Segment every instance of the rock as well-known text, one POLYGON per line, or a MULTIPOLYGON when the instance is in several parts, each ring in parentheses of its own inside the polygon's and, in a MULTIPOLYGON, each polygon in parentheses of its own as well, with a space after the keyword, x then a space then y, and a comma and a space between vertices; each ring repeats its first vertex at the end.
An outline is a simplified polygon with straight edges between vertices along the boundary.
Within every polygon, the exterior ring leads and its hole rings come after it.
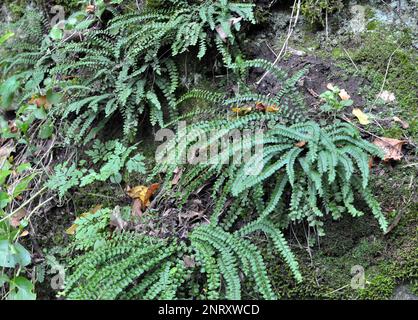
POLYGON ((352 13, 352 18, 350 21, 350 25, 351 31, 355 34, 359 34, 363 32, 365 30, 366 26, 365 12, 366 10, 364 6, 360 5, 355 5, 350 8, 350 12, 352 13))
POLYGON ((410 291, 407 285, 399 285, 395 290, 392 300, 418 300, 418 297, 410 292, 410 291))

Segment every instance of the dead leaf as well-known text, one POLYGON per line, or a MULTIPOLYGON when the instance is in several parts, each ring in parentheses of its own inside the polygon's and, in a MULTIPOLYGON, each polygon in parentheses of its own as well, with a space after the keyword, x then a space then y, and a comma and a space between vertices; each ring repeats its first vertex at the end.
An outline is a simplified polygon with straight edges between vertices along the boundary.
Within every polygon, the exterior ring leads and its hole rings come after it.
POLYGON ((360 109, 356 108, 354 108, 352 112, 352 114, 356 116, 358 119, 360 124, 365 125, 369 124, 370 122, 367 115, 363 113, 360 109))
POLYGON ((29 232, 26 230, 24 230, 19 236, 19 238, 25 237, 25 236, 29 235, 29 232))
POLYGON ((15 146, 13 140, 9 140, 9 141, 4 144, 4 145, 0 147, 0 168, 2 168, 12 152, 15 150, 15 146))
POLYGON ((266 108, 266 106, 261 102, 256 102, 255 104, 255 108, 260 111, 264 111, 266 108))
POLYGON ((265 111, 268 112, 275 112, 279 111, 280 107, 273 105, 269 105, 271 106, 267 106, 265 111))
POLYGON ((89 211, 81 214, 80 217, 76 218, 73 224, 67 229, 66 229, 65 233, 69 235, 74 235, 78 226, 77 223, 78 219, 81 217, 87 217, 87 216, 95 213, 102 208, 102 205, 97 205, 89 211))
POLYGON ((383 137, 379 137, 374 140, 373 143, 374 144, 383 150, 385 154, 384 157, 383 161, 396 160, 396 161, 400 160, 403 156, 402 151, 402 147, 406 142, 406 141, 389 138, 383 137))
POLYGON ((14 120, 9 120, 8 122, 8 126, 11 133, 17 133, 18 131, 18 129, 14 120))
POLYGON ((85 11, 87 12, 85 13, 91 14, 95 12, 95 6, 93 5, 87 5, 85 11))
POLYGON ((39 97, 32 96, 28 103, 31 104, 35 104, 38 108, 43 107, 46 109, 49 109, 51 105, 47 100, 47 98, 44 94, 43 96, 37 96, 39 97))
POLYGON ((252 107, 246 106, 242 106, 244 107, 235 107, 231 108, 231 111, 237 114, 238 115, 243 115, 247 114, 252 111, 252 107))
POLYGON ((408 129, 409 127, 409 126, 408 122, 405 121, 396 116, 395 117, 394 115, 393 120, 396 122, 400 123, 403 129, 408 129))
POLYGON ((332 83, 328 83, 326 87, 327 87, 327 89, 331 90, 332 92, 335 88, 332 83))
POLYGON ((24 209, 19 209, 10 219, 10 225, 14 227, 14 228, 18 228, 20 225, 20 221, 24 218, 26 217, 27 213, 28 212, 24 209))
POLYGON ((144 199, 143 198, 143 203, 147 205, 145 206, 148 206, 150 201, 149 201, 152 196, 159 188, 160 184, 158 183, 153 183, 155 184, 151 184, 147 191, 147 192, 144 199))
POLYGON ((307 142, 305 141, 299 141, 299 142, 295 144, 295 146, 301 148, 305 146, 307 142))
POLYGON ((339 95, 342 101, 343 100, 349 100, 350 98, 350 96, 345 89, 341 89, 339 93, 339 95))
POLYGON ((386 90, 383 91, 377 95, 377 98, 379 98, 385 102, 392 102, 396 100, 394 93, 390 92, 386 90))
POLYGON ((150 201, 149 201, 151 197, 159 187, 159 183, 154 183, 148 187, 141 185, 128 190, 127 192, 129 196, 133 199, 138 199, 140 200, 142 204, 142 208, 146 208, 150 205, 150 201))

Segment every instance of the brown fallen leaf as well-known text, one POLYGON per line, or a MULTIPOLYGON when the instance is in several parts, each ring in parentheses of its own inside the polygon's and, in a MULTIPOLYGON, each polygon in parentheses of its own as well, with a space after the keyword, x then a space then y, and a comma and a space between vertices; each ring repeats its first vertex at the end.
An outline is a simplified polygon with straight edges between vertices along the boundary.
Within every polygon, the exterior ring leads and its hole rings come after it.
POLYGON ((301 148, 305 146, 307 142, 305 141, 299 141, 299 142, 294 144, 295 146, 301 148))
POLYGON ((95 12, 95 6, 93 5, 87 5, 85 11, 87 12, 85 13, 91 14, 95 12))
POLYGON ((402 147, 406 142, 407 141, 395 139, 383 137, 379 137, 374 140, 373 143, 374 144, 383 150, 385 155, 384 156, 383 161, 396 160, 396 161, 400 160, 403 156, 402 151, 402 147))
POLYGON ((345 89, 341 89, 339 93, 339 95, 342 101, 343 100, 349 100, 350 98, 350 96, 345 89))
POLYGON ((19 209, 10 219, 10 225, 14 227, 14 228, 18 228, 22 219, 26 217, 27 213, 28 212, 24 209, 19 209))
POLYGON ((326 87, 328 87, 326 88, 332 91, 335 89, 334 85, 332 83, 328 83, 326 87))
POLYGON ((394 115, 393 120, 396 122, 400 123, 403 129, 408 129, 409 127, 409 126, 408 122, 405 121, 396 116, 395 117, 394 115))
POLYGON ((76 218, 73 224, 67 229, 66 229, 65 233, 69 235, 74 235, 78 226, 77 223, 78 219, 81 217, 87 217, 87 216, 95 213, 102 208, 102 205, 97 205, 89 211, 81 214, 80 217, 76 218))
POLYGON ((9 120, 8 122, 8 126, 11 133, 17 133, 18 131, 18 129, 14 120, 9 120))
POLYGON ((238 115, 243 115, 247 114, 252 111, 252 107, 246 106, 242 106, 244 107, 235 107, 231 108, 231 111, 237 114, 238 115))
POLYGON ((25 236, 29 235, 29 232, 26 230, 24 230, 19 236, 19 238, 25 237, 25 236))
POLYGON ((140 207, 144 208, 148 207, 150 205, 150 201, 149 201, 151 197, 159 187, 159 183, 155 183, 147 187, 142 185, 138 186, 136 186, 130 190, 130 187, 127 191, 128 195, 133 199, 139 199, 143 205, 140 207))
POLYGON ((46 109, 49 109, 51 105, 47 100, 47 97, 44 95, 36 97, 34 96, 27 102, 30 104, 35 104, 38 108, 43 107, 46 109))

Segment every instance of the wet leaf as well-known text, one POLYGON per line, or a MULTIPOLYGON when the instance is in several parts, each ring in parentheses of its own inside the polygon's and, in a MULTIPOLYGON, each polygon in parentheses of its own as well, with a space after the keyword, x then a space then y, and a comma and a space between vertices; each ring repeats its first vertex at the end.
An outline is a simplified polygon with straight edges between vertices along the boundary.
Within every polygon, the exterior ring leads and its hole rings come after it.
POLYGON ((383 150, 385 155, 383 161, 396 160, 396 161, 400 160, 403 156, 402 151, 402 147, 406 142, 406 141, 389 138, 383 137, 379 137, 374 140, 373 143, 374 144, 383 150))
POLYGON ((360 109, 356 108, 354 108, 352 112, 352 114, 356 116, 358 119, 360 124, 365 125, 369 124, 370 122, 367 115, 363 113, 360 109))

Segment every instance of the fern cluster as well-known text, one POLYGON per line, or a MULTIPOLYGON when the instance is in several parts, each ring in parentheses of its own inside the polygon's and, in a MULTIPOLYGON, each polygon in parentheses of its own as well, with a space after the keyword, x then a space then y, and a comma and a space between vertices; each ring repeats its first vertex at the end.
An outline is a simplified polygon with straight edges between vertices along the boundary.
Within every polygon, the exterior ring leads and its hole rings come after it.
MULTIPOLYGON (((240 234, 228 232, 219 226, 205 224, 195 228, 191 233, 188 242, 173 237, 161 239, 127 231, 121 232, 114 232, 109 236, 106 227, 112 210, 102 209, 95 213, 78 219, 76 238, 72 245, 73 249, 81 250, 81 254, 70 261, 68 268, 71 272, 65 283, 65 290, 61 293, 70 299, 160 299, 191 298, 190 293, 191 288, 199 288, 200 298, 217 299, 241 299, 241 273, 254 280, 258 292, 266 299, 276 298, 269 279, 263 258, 259 250, 249 239, 249 232, 240 234)), ((266 222, 262 230, 271 235, 277 248, 283 255, 287 262, 293 266, 297 280, 302 280, 297 264, 281 232, 270 223, 266 222)))
POLYGON ((116 113, 123 117, 123 134, 131 140, 137 131, 141 114, 147 114, 152 125, 163 125, 167 113, 172 117, 176 116, 176 94, 180 81, 179 71, 174 58, 195 47, 198 48, 197 58, 201 59, 205 54, 210 43, 216 41, 223 52, 227 52, 226 45, 216 33, 215 28, 224 28, 230 44, 233 40, 233 34, 230 27, 231 19, 236 18, 235 28, 239 29, 240 19, 254 21, 252 5, 222 1, 214 3, 207 2, 189 5, 186 1, 171 1, 172 5, 146 8, 140 12, 117 15, 108 23, 106 29, 96 29, 92 28, 84 30, 82 41, 73 41, 56 44, 54 54, 55 66, 49 70, 49 74, 58 81, 58 85, 64 88, 65 99, 59 108, 54 110, 57 115, 71 120, 66 135, 77 142, 89 140, 92 126, 97 133, 116 113))

